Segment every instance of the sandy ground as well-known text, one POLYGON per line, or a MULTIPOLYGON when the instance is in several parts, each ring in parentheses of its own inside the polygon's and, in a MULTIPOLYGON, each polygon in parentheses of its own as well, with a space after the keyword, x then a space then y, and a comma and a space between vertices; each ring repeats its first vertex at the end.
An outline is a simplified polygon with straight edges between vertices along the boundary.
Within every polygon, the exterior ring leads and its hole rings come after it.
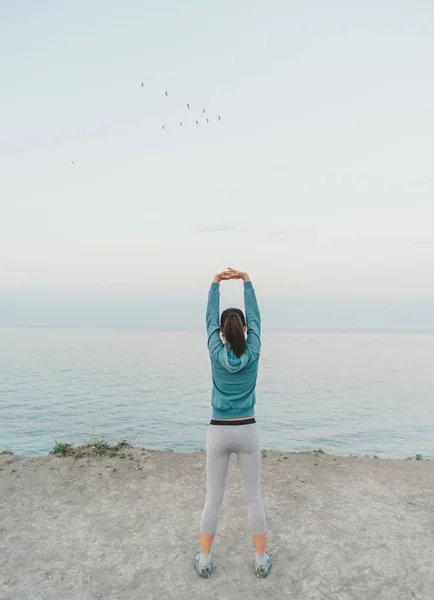
POLYGON ((55 457, 23 458, 0 455, 0 599, 5 600, 89 600, 94 598, 128 600, 202 599, 383 600, 434 600, 434 462, 340 457, 325 455, 264 452, 262 467, 262 489, 269 530, 268 548, 275 561, 270 576, 262 581, 253 575, 253 548, 234 454, 231 458, 226 494, 220 513, 219 527, 212 550, 216 568, 210 580, 200 580, 191 562, 198 547, 198 527, 206 491, 204 451, 186 454, 127 449, 123 458, 76 459, 55 457))

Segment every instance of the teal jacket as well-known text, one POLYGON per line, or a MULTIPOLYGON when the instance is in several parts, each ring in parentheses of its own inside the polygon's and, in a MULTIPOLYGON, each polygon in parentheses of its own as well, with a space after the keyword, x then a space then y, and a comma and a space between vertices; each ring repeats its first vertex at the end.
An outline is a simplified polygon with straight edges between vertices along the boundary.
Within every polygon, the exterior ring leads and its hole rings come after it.
POLYGON ((222 342, 220 335, 220 285, 213 282, 209 291, 206 315, 206 320, 208 339, 208 348, 211 361, 212 381, 212 419, 232 419, 253 416, 256 399, 255 392, 261 344, 261 326, 260 313, 254 289, 250 281, 244 283, 244 290, 245 312, 247 328, 247 341, 246 350, 239 359, 227 345, 222 342))

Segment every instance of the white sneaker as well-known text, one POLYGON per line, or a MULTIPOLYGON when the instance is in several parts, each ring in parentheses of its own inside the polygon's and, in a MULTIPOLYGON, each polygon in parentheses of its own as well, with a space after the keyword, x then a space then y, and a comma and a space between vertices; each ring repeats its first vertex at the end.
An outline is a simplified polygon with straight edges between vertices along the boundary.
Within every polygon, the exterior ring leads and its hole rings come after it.
POLYGON ((195 568, 201 578, 208 578, 211 576, 212 570, 212 565, 211 558, 209 565, 205 567, 200 567, 200 562, 199 564, 201 554, 200 550, 195 556, 194 563, 195 568))
POLYGON ((266 553, 265 554, 265 564, 263 565, 258 564, 258 563, 255 558, 255 573, 258 578, 262 578, 266 577, 269 573, 272 566, 272 560, 270 556, 266 553))

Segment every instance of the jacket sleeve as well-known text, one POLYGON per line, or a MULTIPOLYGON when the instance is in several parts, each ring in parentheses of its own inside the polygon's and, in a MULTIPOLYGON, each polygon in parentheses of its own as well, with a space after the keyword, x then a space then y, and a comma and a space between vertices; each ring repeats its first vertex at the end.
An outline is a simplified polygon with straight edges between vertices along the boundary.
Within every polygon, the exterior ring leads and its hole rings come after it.
POLYGON ((261 347, 261 321, 260 312, 254 289, 252 283, 249 281, 244 283, 244 296, 247 331, 247 345, 253 352, 259 354, 261 347))
POLYGON ((206 313, 206 323, 208 339, 208 348, 211 359, 217 353, 219 349, 223 347, 223 344, 220 337, 219 310, 220 302, 220 286, 216 283, 212 283, 209 291, 207 308, 206 313))

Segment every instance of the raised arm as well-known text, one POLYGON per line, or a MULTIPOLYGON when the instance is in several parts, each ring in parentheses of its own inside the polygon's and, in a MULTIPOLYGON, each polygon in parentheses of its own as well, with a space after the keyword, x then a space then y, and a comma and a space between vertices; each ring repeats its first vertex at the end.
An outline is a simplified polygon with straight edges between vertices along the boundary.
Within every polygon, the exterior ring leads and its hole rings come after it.
POLYGON ((236 271, 233 269, 228 269, 228 272, 232 274, 232 278, 238 278, 243 280, 244 292, 245 311, 247 326, 247 345, 255 352, 260 353, 261 343, 261 321, 260 312, 254 288, 249 276, 245 272, 236 271))
POLYGON ((220 325, 219 321, 220 315, 220 282, 226 279, 230 279, 230 277, 225 271, 216 275, 213 280, 208 295, 208 300, 206 314, 206 323, 208 339, 208 348, 211 359, 215 353, 223 346, 220 336, 220 325))
POLYGON ((249 278, 248 280, 243 280, 244 290, 245 311, 247 326, 247 345, 253 350, 259 353, 261 346, 261 321, 260 312, 255 291, 249 278))

